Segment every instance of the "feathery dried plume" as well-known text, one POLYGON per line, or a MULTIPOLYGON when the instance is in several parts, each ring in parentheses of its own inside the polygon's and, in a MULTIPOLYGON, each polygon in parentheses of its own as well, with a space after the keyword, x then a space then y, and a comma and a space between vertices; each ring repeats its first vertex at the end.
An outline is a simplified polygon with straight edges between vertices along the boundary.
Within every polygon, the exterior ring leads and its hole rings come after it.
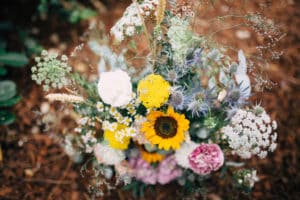
POLYGON ((163 20, 164 16, 164 14, 166 7, 166 0, 159 0, 159 3, 157 8, 156 19, 156 25, 160 25, 163 20))
POLYGON ((73 103, 80 103, 84 101, 84 98, 80 96, 73 95, 61 93, 53 93, 46 95, 46 98, 50 101, 57 101, 73 103))

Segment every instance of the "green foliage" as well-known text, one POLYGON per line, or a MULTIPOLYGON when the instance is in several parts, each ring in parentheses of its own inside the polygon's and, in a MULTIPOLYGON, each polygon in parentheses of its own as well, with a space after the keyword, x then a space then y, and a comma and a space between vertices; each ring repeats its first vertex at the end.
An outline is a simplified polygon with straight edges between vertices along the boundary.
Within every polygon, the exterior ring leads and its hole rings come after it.
POLYGON ((4 76, 8 73, 7 72, 6 68, 0 66, 0 76, 4 76))
POLYGON ((28 33, 24 30, 20 29, 19 32, 19 37, 22 43, 23 43, 26 50, 27 55, 40 54, 43 49, 43 48, 39 43, 37 40, 32 37, 30 37, 28 33))
MULTIPOLYGON (((2 39, 4 38, 0 38, 0 76, 6 76, 8 72, 8 70, 4 67, 7 66, 19 68, 24 66, 28 64, 28 60, 27 56, 23 53, 13 52, 6 52, 5 48, 6 46, 6 42, 2 39)), ((17 95, 17 89, 16 85, 13 81, 9 80, 2 80, 4 81, 0 81, 0 109, 12 106, 16 104, 21 100, 21 96, 17 95)), ((13 123, 15 119, 15 117, 13 113, 7 110, 1 110, 0 113, 0 125, 8 125, 13 123)), ((10 23, 6 22, 8 23, 0 23, 0 29, 3 30, 7 30, 11 29, 10 23)))
POLYGON ((21 100, 21 96, 18 95, 13 97, 12 98, 5 101, 0 101, 0 107, 7 107, 12 106, 16 104, 21 100))
POLYGON ((4 110, 0 110, 0 125, 7 125, 11 124, 15 121, 15 117, 14 114, 8 111, 4 110))
POLYGON ((91 17, 96 16, 97 13, 93 10, 88 8, 85 8, 81 10, 79 9, 75 9, 71 11, 69 18, 69 22, 74 23, 78 23, 79 21, 87 19, 91 17))
POLYGON ((64 1, 64 2, 57 0, 40 0, 40 2, 37 8, 38 12, 42 15, 50 14, 54 12, 58 14, 64 19, 66 19, 71 23, 77 23, 81 21, 97 15, 97 12, 92 9, 86 7, 80 3, 76 0, 64 1))
POLYGON ((78 73, 73 73, 70 78, 71 78, 73 82, 77 84, 84 89, 90 100, 96 102, 99 97, 98 95, 97 88, 97 84, 95 83, 91 83, 86 80, 83 76, 78 73))
POLYGON ((0 53, 0 63, 6 65, 14 67, 22 67, 27 64, 28 64, 28 59, 25 55, 21 53, 11 52, 3 52, 5 53, 0 53))
POLYGON ((142 182, 134 180, 131 180, 133 181, 129 184, 124 186, 123 189, 126 190, 131 190, 134 198, 143 198, 144 196, 145 189, 150 187, 150 188, 152 187, 142 182))
MULTIPOLYGON (((5 107, 9 107, 14 105, 18 103, 21 99, 21 98, 18 94, 17 96, 16 85, 13 81, 7 80, 4 81, 0 81, 0 108, 5 107)), ((0 113, 0 125, 8 125, 14 122, 15 118, 14 114, 9 111, 3 110, 1 110, 0 113)))
POLYGON ((16 95, 16 85, 13 81, 7 80, 5 81, 1 81, 0 84, 0 102, 2 102, 8 100, 16 95))

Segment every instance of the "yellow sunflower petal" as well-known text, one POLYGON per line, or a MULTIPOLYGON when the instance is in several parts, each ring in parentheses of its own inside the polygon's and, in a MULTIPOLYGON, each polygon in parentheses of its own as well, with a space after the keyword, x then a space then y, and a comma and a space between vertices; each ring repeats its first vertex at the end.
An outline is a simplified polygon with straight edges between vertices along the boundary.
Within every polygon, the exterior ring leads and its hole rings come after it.
POLYGON ((142 159, 149 163, 153 163, 161 161, 165 156, 161 154, 153 152, 151 153, 144 150, 141 150, 141 155, 142 159))

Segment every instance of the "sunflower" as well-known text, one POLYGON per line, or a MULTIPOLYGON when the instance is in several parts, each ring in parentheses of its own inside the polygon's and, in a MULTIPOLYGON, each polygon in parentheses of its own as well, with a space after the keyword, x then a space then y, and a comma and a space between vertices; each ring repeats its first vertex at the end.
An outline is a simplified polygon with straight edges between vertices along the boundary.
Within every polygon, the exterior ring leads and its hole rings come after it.
POLYGON ((148 162, 149 163, 153 163, 161 161, 165 156, 161 154, 154 152, 148 152, 142 148, 141 147, 140 151, 142 159, 148 162))
POLYGON ((175 113, 173 107, 169 106, 166 113, 159 111, 151 111, 147 117, 147 121, 143 123, 141 131, 145 134, 146 139, 152 144, 157 145, 159 149, 169 150, 170 148, 175 149, 179 148, 184 139, 185 133, 189 127, 189 122, 183 114, 175 113))

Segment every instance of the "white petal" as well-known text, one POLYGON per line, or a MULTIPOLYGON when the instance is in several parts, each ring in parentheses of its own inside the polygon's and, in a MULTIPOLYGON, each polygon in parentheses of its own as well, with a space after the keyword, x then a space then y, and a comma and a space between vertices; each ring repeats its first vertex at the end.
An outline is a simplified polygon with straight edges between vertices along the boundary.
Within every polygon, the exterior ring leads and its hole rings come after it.
POLYGON ((251 85, 250 80, 248 76, 249 75, 243 74, 245 75, 240 74, 236 74, 235 77, 235 78, 237 82, 239 86, 240 84, 240 91, 242 91, 245 96, 248 97, 250 96, 251 92, 251 85))
POLYGON ((237 69, 236 74, 246 74, 247 72, 247 68, 246 59, 242 50, 240 50, 239 49, 238 54, 239 65, 237 69))

